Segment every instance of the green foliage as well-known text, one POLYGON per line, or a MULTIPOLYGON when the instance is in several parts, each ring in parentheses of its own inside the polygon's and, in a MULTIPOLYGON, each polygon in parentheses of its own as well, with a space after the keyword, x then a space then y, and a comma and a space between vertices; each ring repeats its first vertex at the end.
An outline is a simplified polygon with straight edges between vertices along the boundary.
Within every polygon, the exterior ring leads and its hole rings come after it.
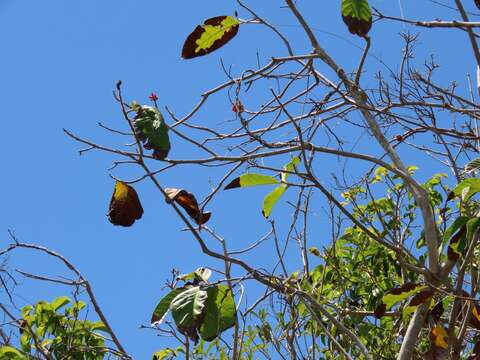
POLYGON ((80 317, 81 310, 86 306, 82 301, 72 303, 69 307, 70 299, 66 297, 55 298, 51 303, 40 301, 33 306, 25 306, 22 310, 20 349, 16 349, 9 346, 4 346, 0 348, 1 359, 27 359, 38 350, 37 343, 54 358, 59 359, 66 358, 74 360, 97 360, 104 359, 108 352, 104 337, 98 332, 106 332, 105 327, 101 321, 93 322, 80 317))

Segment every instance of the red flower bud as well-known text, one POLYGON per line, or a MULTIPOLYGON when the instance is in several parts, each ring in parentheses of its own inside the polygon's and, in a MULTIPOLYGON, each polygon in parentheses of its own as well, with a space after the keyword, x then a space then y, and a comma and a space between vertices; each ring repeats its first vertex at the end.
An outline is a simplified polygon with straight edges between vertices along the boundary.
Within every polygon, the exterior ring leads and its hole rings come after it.
POLYGON ((232 107, 232 111, 236 113, 242 113, 244 111, 244 107, 240 100, 236 100, 232 107))
POLYGON ((154 102, 158 100, 158 97, 156 93, 154 92, 152 92, 149 97, 150 100, 154 102))

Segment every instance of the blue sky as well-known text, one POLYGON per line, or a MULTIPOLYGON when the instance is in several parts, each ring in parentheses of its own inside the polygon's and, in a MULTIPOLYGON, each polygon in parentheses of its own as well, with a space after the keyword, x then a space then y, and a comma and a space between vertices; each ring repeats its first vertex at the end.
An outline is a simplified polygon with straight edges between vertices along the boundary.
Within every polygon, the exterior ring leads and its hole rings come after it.
MULTIPOLYGON (((256 25, 245 25, 231 44, 209 56, 188 61, 179 58, 183 41, 193 28, 207 18, 219 15, 232 15, 237 9, 241 18, 249 17, 232 1, 87 0, 77 1, 0 0, 0 30, 3 53, 0 70, 0 100, 2 104, 2 132, 0 146, 2 157, 2 174, 0 178, 0 240, 3 247, 9 243, 6 229, 13 229, 21 241, 38 243, 58 251, 71 260, 90 281, 101 305, 128 351, 138 359, 148 359, 152 352, 165 346, 167 342, 138 327, 148 321, 172 267, 186 273, 202 265, 222 266, 202 255, 193 239, 181 230, 182 224, 151 185, 145 182, 136 186, 145 211, 143 218, 129 229, 113 227, 105 217, 114 185, 107 173, 113 159, 110 155, 94 152, 78 155, 81 146, 65 136, 62 127, 101 143, 114 144, 120 141, 96 126, 99 121, 112 126, 123 126, 120 113, 112 97, 112 91, 117 80, 122 79, 127 99, 147 103, 151 91, 157 92, 161 106, 167 105, 179 115, 185 114, 199 100, 199 94, 225 80, 219 63, 220 57, 237 74, 247 67, 255 67, 257 50, 263 62, 270 56, 284 56, 285 52, 280 43, 271 33, 256 25)), ((242 248, 269 230, 260 212, 261 199, 267 190, 261 189, 245 193, 225 194, 210 205, 214 214, 210 224, 221 232, 230 234, 229 242, 233 248, 242 248)), ((363 41, 349 34, 339 15, 339 1, 305 1, 299 4, 325 47, 348 71, 355 68, 363 41)), ((473 60, 463 34, 438 30, 421 37, 418 55, 419 64, 432 52, 443 65, 440 81, 457 77, 460 87, 466 87, 465 73, 474 73, 473 60)), ((255 9, 292 38, 297 54, 311 51, 292 16, 282 6, 282 1, 249 1, 255 9)), ((168 187, 183 187, 204 197, 222 173, 183 168, 159 177, 161 183, 168 187)), ((406 29, 399 25, 382 24, 372 27, 372 53, 396 69, 401 51, 398 32, 406 29)), ((48 258, 24 252, 10 258, 10 267, 47 275, 68 274, 48 258)), ((215 124, 234 119, 226 93, 211 98, 208 107, 195 118, 196 123, 215 124)), ((17 290, 16 299, 20 305, 66 293, 66 289, 26 280, 17 290)), ((405 14, 414 18, 431 18, 431 1, 404 1, 405 14)), ((372 5, 391 15, 399 15, 398 1, 372 0, 372 5)), ((196 153, 174 138, 171 158, 194 157, 196 153)), ((271 247, 266 246, 250 261, 260 264, 271 261, 271 247)), ((382 66, 370 56, 367 62, 369 79, 382 66)), ((435 165, 422 159, 420 177, 426 178, 435 165)), ((318 208, 316 233, 320 235, 326 225, 318 208)), ((435 17, 450 18, 454 13, 440 8, 435 17)), ((139 174, 136 169, 115 173, 128 178, 139 174)), ((275 219, 285 213, 288 207, 280 205, 273 215, 275 219)), ((335 169, 335 159, 325 157, 325 167, 335 169)), ((408 163, 420 161, 406 152, 408 163)), ((298 259, 292 259, 292 271, 298 264, 298 259)))

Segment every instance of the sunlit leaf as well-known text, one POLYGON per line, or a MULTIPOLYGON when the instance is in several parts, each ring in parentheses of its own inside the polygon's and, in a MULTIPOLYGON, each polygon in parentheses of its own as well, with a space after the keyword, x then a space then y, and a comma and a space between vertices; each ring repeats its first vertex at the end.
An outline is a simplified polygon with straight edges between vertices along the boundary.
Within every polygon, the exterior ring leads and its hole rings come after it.
POLYGON ((382 317, 386 311, 390 310, 395 304, 406 299, 411 296, 419 292, 428 288, 429 287, 423 284, 410 283, 406 283, 399 287, 390 290, 382 297, 381 301, 377 306, 375 310, 375 316, 378 318, 382 317))
POLYGON ((419 292, 412 297, 408 303, 403 309, 402 316, 404 320, 406 320, 408 316, 416 310, 418 306, 427 302, 430 304, 430 302, 432 298, 435 293, 435 290, 431 289, 426 289, 419 292))
POLYGON ((0 347, 0 359, 5 360, 28 360, 29 358, 13 347, 4 345, 0 347))
POLYGON ((447 198, 447 200, 451 200, 455 197, 460 197, 463 201, 467 201, 474 195, 480 191, 480 178, 469 178, 460 182, 450 193, 447 198))
POLYGON ((273 207, 278 201, 286 191, 287 187, 287 186, 283 184, 277 187, 265 197, 263 202, 262 213, 265 218, 268 218, 270 215, 273 207))
POLYGON ((448 360, 448 334, 446 330, 441 325, 437 325, 431 329, 430 336, 431 346, 424 359, 431 360, 448 360))
POLYGON ((56 311, 67 304, 70 303, 70 299, 64 295, 53 300, 51 303, 52 308, 56 311))
POLYGON ((234 298, 232 292, 228 286, 224 285, 218 285, 207 288, 207 300, 205 304, 205 317, 200 328, 200 336, 207 341, 211 341, 217 337, 222 332, 235 325, 236 321, 236 308, 234 298))
POLYGON ((469 174, 473 172, 478 171, 480 167, 480 157, 476 158, 471 161, 464 166, 464 173, 469 174))
POLYGON ((144 105, 142 106, 135 106, 136 114, 133 124, 136 136, 141 140, 145 149, 154 151, 152 155, 155 159, 161 160, 165 159, 170 150, 170 142, 168 132, 168 127, 165 123, 163 116, 158 109, 144 105))
POLYGON ((169 309, 171 303, 175 297, 187 289, 183 288, 177 288, 172 290, 166 295, 166 296, 162 298, 156 307, 153 313, 151 318, 151 322, 152 324, 157 323, 161 323, 169 309))
POLYGON ((175 350, 167 348, 154 353, 152 359, 153 360, 168 360, 173 359, 177 356, 177 352, 175 350))
POLYGON ((371 10, 369 5, 368 0, 342 0, 342 4, 341 8, 343 20, 348 27, 350 33, 355 34, 361 37, 365 37, 368 33, 371 28, 372 24, 372 17, 371 10))
POLYGON ((205 223, 209 220, 211 216, 211 212, 202 213, 200 209, 197 201, 194 195, 182 189, 166 188, 165 191, 168 197, 167 201, 169 202, 174 201, 181 206, 196 223, 200 225, 205 223))
POLYGON ((229 16, 218 16, 206 20, 203 25, 199 25, 195 29, 187 38, 183 46, 182 53, 182 58, 189 59, 208 54, 220 48, 232 39, 238 32, 240 22, 236 18, 229 16))
POLYGON ((186 274, 185 274, 178 276, 178 279, 181 280, 185 281, 190 280, 196 280, 200 281, 207 282, 213 272, 209 269, 204 267, 200 267, 202 268, 199 268, 193 272, 186 274))
POLYGON ((143 210, 136 191, 130 186, 120 181, 117 181, 112 196, 110 203, 108 216, 111 223, 115 225, 119 225, 127 227, 132 225, 137 220, 141 218, 143 214, 143 210))
POLYGON ((242 187, 257 186, 259 185, 278 184, 279 182, 275 177, 261 174, 252 173, 248 173, 240 176, 241 177, 236 178, 227 185, 225 186, 224 190, 242 187))
POLYGON ((292 172, 295 172, 295 166, 299 164, 300 162, 300 158, 297 156, 296 156, 292 158, 292 159, 289 163, 284 166, 284 170, 287 172, 282 172, 281 177, 281 179, 282 183, 286 182, 286 181, 292 172))
POLYGON ((310 253, 318 257, 319 255, 320 257, 320 252, 317 247, 310 247, 308 250, 310 253))

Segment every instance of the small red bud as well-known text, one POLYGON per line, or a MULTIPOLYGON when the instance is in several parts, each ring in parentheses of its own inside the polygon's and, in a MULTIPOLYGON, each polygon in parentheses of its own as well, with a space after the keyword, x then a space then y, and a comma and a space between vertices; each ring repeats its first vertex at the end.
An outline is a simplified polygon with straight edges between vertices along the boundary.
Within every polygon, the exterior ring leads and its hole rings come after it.
POLYGON ((232 107, 232 111, 236 113, 242 113, 244 111, 244 107, 240 100, 236 100, 232 107))
POLYGON ((149 97, 150 100, 155 102, 156 101, 158 100, 158 97, 156 93, 154 92, 152 92, 149 97))
POLYGON ((396 135, 395 138, 396 141, 401 142, 403 141, 403 137, 400 135, 396 135))

